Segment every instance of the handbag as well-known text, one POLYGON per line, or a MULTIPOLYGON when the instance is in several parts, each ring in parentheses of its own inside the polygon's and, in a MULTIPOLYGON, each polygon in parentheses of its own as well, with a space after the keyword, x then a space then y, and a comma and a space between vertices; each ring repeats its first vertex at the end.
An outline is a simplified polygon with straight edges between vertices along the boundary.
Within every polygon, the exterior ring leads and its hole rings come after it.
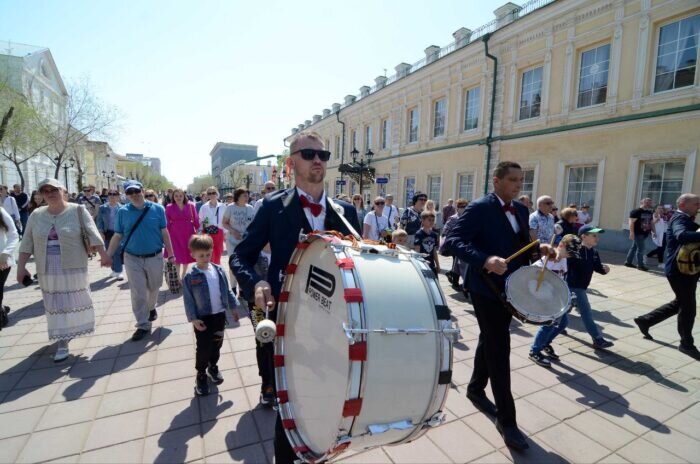
MULTIPOLYGON (((218 226, 214 225, 209 225, 205 227, 204 226, 203 230, 206 234, 213 235, 219 234, 218 233, 220 229, 218 226)), ((215 216, 218 221, 218 212, 220 207, 218 205, 217 208, 215 212, 215 216)))
POLYGON ((169 291, 174 294, 179 293, 181 289, 181 283, 176 265, 168 260, 166 260, 164 266, 164 276, 166 281, 168 285, 169 291))
POLYGON ((84 206, 80 205, 76 211, 77 211, 80 227, 80 236, 85 250, 87 254, 89 259, 92 259, 96 254, 92 249, 87 231, 85 227, 83 216, 80 210, 82 209, 85 210, 84 206))

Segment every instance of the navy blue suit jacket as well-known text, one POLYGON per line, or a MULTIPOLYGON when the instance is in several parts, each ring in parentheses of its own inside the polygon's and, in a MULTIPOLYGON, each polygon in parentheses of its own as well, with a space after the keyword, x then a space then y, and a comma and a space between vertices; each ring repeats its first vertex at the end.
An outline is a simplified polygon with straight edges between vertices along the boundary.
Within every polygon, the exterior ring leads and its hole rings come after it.
MULTIPOLYGON (((238 282, 244 297, 249 300, 253 298, 255 285, 263 279, 270 283, 273 296, 278 299, 284 277, 284 272, 297 243, 300 231, 311 232, 311 228, 301 205, 296 188, 291 188, 267 196, 247 229, 242 241, 236 248, 229 259, 229 264, 238 282), (268 242, 272 252, 267 276, 260 276, 255 272, 254 267, 262 250, 268 242)), ((326 207, 325 229, 338 231, 345 235, 351 234, 332 207, 327 202, 326 207)), ((345 217, 353 228, 359 233, 360 226, 355 208, 346 202, 335 200, 333 202, 343 208, 345 217)))
POLYGON ((680 211, 676 211, 670 220, 666 232, 666 239, 665 262, 664 271, 667 276, 681 275, 676 262, 679 251, 682 246, 689 243, 700 242, 700 232, 696 232, 700 228, 688 215, 680 211))
MULTIPOLYGON (((516 201, 512 202, 516 210, 516 217, 520 230, 518 234, 514 232, 511 224, 502 208, 500 201, 493 192, 470 203, 446 238, 445 244, 450 254, 469 263, 469 268, 466 286, 470 292, 494 299, 498 297, 484 279, 483 266, 489 256, 508 257, 530 242, 528 220, 529 212, 526 206, 516 201)), ((489 274, 489 279, 498 286, 499 291, 503 291, 506 277, 523 265, 529 264, 531 253, 526 253, 509 263, 508 272, 504 275, 489 274)))

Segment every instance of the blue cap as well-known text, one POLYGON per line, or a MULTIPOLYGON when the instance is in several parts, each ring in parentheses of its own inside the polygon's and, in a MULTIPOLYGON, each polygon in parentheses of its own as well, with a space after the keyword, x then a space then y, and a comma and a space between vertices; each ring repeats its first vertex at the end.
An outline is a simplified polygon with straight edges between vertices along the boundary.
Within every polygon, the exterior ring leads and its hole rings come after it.
POLYGON ((129 191, 131 189, 143 189, 143 185, 139 182, 136 180, 126 180, 123 185, 125 193, 129 191))
POLYGON ((579 229, 578 234, 580 236, 586 234, 595 233, 597 234, 606 232, 605 231, 605 230, 590 224, 588 224, 583 226, 579 229))

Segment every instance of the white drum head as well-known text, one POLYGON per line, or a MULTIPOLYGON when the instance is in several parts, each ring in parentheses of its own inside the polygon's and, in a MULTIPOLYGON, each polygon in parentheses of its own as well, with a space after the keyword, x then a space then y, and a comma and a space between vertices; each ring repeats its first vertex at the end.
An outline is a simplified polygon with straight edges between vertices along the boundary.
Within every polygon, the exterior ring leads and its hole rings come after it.
POLYGON ((335 443, 338 431, 337 426, 346 399, 349 367, 348 343, 341 325, 348 320, 343 284, 334 251, 324 240, 314 240, 303 254, 298 264, 289 291, 289 300, 286 306, 284 348, 287 387, 297 429, 306 445, 315 453, 324 453, 335 443))
POLYGON ((509 276, 506 282, 506 293, 509 303, 528 321, 535 323, 546 323, 557 319, 567 312, 570 302, 570 294, 567 284, 558 276, 550 270, 545 269, 544 277, 539 289, 537 289, 537 283, 542 269, 534 266, 520 268, 509 276))

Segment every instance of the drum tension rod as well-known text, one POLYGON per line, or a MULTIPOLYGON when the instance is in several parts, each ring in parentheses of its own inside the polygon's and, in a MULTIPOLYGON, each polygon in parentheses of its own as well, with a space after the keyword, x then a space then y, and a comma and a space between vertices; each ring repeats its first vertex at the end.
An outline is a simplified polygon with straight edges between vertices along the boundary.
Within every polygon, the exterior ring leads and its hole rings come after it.
POLYGON ((387 335, 399 335, 403 334, 408 335, 415 335, 433 333, 452 334, 459 333, 459 328, 447 327, 439 329, 417 328, 404 328, 406 329, 394 328, 368 329, 357 329, 349 327, 344 321, 343 323, 343 329, 347 337, 352 345, 355 341, 354 334, 360 334, 379 333, 387 335))

